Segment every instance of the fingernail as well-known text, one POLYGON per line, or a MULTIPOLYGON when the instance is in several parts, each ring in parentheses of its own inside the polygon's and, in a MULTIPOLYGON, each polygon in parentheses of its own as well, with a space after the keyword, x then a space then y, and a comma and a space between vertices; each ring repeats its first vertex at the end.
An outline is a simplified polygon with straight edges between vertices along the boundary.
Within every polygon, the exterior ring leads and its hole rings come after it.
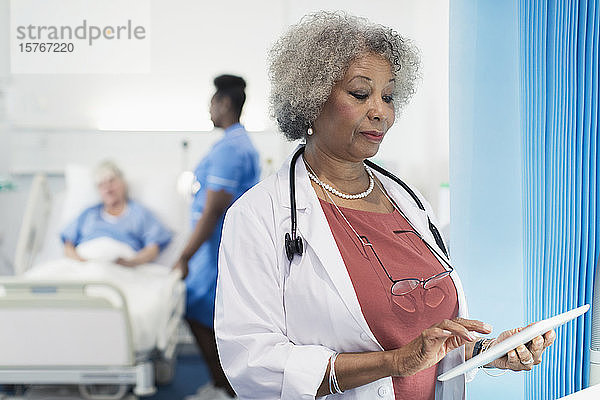
POLYGON ((447 330, 443 330, 443 332, 442 330, 443 334, 448 335, 452 335, 452 332, 447 330))
POLYGON ((526 349, 524 345, 520 345, 519 347, 518 345, 517 351, 521 351, 521 352, 525 350, 526 349))
POLYGON ((483 326, 484 329, 490 331, 494 330, 492 329, 494 328, 490 325, 486 323, 484 323, 483 326))
POLYGON ((541 345, 543 343, 543 339, 540 337, 538 337, 534 339, 534 344, 539 345, 541 345))

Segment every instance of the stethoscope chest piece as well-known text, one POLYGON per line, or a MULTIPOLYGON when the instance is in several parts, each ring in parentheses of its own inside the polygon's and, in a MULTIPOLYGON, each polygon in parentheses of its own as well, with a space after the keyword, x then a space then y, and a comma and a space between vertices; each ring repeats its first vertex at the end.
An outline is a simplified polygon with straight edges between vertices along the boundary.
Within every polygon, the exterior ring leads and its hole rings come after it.
POLYGON ((303 242, 301 237, 297 237, 293 239, 290 235, 290 233, 285 233, 285 247, 287 258, 291 262, 296 254, 301 256, 303 252, 303 242))

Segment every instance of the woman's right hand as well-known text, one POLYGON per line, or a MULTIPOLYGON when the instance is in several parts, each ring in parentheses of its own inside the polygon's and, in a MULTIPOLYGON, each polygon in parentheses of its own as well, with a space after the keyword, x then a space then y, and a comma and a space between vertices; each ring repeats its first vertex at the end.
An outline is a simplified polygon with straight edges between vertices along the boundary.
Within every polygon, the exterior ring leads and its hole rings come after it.
POLYGON ((184 257, 180 257, 173 267, 171 268, 174 270, 180 270, 182 279, 185 279, 188 274, 189 270, 189 268, 188 264, 189 260, 188 259, 184 257))
POLYGON ((394 362, 396 370, 394 375, 399 376, 409 376, 435 365, 451 351, 469 342, 475 342, 478 338, 472 332, 477 332, 485 334, 491 333, 492 327, 480 321, 460 318, 456 318, 451 320, 444 320, 423 331, 420 335, 408 344, 394 351, 395 353, 395 358, 394 362))
POLYGON ((88 261, 82 257, 77 253, 76 248, 74 244, 68 241, 66 241, 64 246, 64 250, 65 256, 74 260, 82 262, 88 261))
POLYGON ((68 254, 67 257, 73 260, 81 262, 85 262, 88 260, 80 256, 76 253, 74 254, 68 254))
MULTIPOLYGON (((342 353, 336 360, 335 366, 337 379, 342 390, 355 388, 388 376, 406 376, 413 375, 436 364, 451 351, 467 343, 476 341, 478 338, 474 336, 472 332, 477 332, 487 334, 491 333, 491 327, 480 321, 458 318, 450 320, 444 320, 423 331, 419 336, 409 343, 395 350, 358 353, 342 353)), ((328 365, 322 381, 317 393, 317 397, 329 395, 329 379, 330 365, 328 365)))

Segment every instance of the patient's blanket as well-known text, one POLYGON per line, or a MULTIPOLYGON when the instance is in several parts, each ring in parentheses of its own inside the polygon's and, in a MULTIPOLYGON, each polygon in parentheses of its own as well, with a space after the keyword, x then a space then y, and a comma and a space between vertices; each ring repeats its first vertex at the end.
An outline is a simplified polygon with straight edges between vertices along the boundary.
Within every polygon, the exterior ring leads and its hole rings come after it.
POLYGON ((108 238, 98 238, 80 245, 77 249, 78 253, 90 261, 82 262, 66 258, 40 264, 25 273, 26 278, 63 281, 68 280, 102 282, 111 283, 123 292, 129 313, 132 327, 133 340, 136 353, 151 350, 156 347, 158 337, 172 311, 169 307, 172 288, 167 278, 170 271, 168 267, 156 264, 145 264, 134 267, 126 267, 110 262, 118 257, 131 257, 135 252, 128 246, 108 238))

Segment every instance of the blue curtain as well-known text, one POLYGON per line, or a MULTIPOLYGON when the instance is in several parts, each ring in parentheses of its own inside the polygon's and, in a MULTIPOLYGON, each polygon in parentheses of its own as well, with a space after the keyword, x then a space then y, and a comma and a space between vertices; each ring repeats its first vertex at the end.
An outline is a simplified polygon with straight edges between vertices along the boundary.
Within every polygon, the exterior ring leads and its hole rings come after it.
MULTIPOLYGON (((583 304, 591 304, 594 275, 600 247, 600 219, 598 178, 600 173, 598 156, 599 128, 599 16, 600 0, 557 0, 553 1, 519 0, 520 71, 523 171, 525 315, 528 321, 538 320, 583 304)), ((556 399, 586 387, 588 382, 591 329, 591 311, 585 317, 559 328, 557 339, 540 366, 526 376, 525 391, 527 399, 556 399)))

